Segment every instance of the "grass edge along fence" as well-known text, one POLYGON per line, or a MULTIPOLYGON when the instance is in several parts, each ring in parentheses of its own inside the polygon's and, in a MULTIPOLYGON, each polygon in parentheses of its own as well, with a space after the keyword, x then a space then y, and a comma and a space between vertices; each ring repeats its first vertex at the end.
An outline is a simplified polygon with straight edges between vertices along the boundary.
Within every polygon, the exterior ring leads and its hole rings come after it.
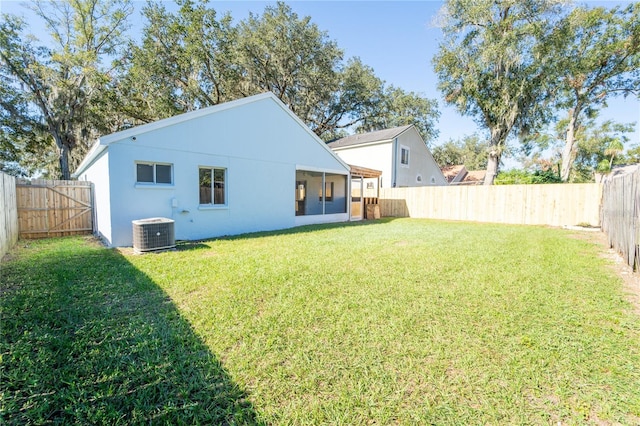
POLYGON ((606 233, 610 247, 614 248, 637 273, 640 267, 640 167, 633 172, 607 179, 604 184, 602 212, 602 229, 606 233))
POLYGON ((422 218, 530 225, 568 226, 579 225, 600 226, 600 213, 603 187, 600 183, 583 184, 466 186, 415 187, 407 188, 381 188, 380 198, 381 216, 422 218))
POLYGON ((0 222, 2 225, 0 228, 0 259, 12 248, 17 241, 19 232, 18 219, 16 189, 16 179, 4 173, 0 172, 0 207, 0 222))

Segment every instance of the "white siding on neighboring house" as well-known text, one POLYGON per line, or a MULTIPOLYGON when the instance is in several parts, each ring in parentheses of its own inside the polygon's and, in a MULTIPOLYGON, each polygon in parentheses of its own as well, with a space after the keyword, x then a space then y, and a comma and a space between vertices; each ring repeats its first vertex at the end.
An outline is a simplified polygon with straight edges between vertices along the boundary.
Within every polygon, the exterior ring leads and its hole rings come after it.
POLYGON ((393 145, 391 141, 362 145, 349 149, 350 148, 336 149, 335 152, 345 163, 382 171, 382 187, 391 187, 392 163, 389 159, 393 157, 393 145))
POLYGON ((435 185, 440 186, 449 184, 420 135, 414 126, 404 126, 398 128, 390 129, 351 136, 329 143, 334 152, 348 164, 374 169, 382 171, 381 182, 381 188, 426 186, 435 185))
POLYGON ((404 187, 425 186, 434 185, 438 186, 447 185, 448 183, 442 172, 418 132, 414 128, 410 128, 397 137, 396 148, 397 146, 395 187, 404 187), (409 163, 408 168, 401 163, 401 154, 402 148, 409 148, 409 163))

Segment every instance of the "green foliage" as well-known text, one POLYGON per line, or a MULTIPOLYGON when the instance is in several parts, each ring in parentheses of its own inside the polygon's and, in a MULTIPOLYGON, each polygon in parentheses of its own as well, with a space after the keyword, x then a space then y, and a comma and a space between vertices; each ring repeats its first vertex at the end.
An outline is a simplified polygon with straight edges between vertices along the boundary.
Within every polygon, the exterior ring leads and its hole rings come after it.
POLYGON ((115 54, 124 37, 125 22, 132 9, 127 0, 112 0, 106 1, 84 0, 71 2, 33 2, 33 8, 36 15, 44 21, 52 42, 49 46, 40 43, 32 36, 26 36, 26 24, 16 17, 3 15, 0 25, 0 73, 3 77, 0 103, 3 128, 14 134, 8 136, 11 145, 19 151, 32 149, 43 158, 52 141, 58 149, 58 168, 59 178, 70 179, 70 169, 77 165, 92 143, 97 131, 102 129, 101 111, 97 111, 94 107, 104 95, 105 82, 109 80, 109 69, 102 63, 106 58, 115 54), (7 124, 6 117, 11 118, 12 124, 7 124), (32 136, 35 142, 28 141, 32 136))
POLYGON ((465 165, 466 170, 480 170, 485 169, 487 165, 487 161, 489 145, 486 141, 482 141, 478 135, 474 134, 455 141, 451 140, 441 145, 432 148, 431 151, 438 166, 465 165))
POLYGON ((462 114, 474 117, 478 124, 487 129, 491 135, 487 174, 489 184, 493 181, 508 137, 515 131, 526 133, 549 119, 547 65, 545 37, 549 32, 555 16, 560 10, 558 3, 550 0, 502 1, 483 0, 470 2, 465 0, 448 0, 443 10, 443 30, 445 37, 433 62, 439 81, 438 87, 443 94, 446 102, 456 107, 462 114))
MULTIPOLYGON (((552 62, 555 66, 550 72, 556 79, 557 107, 567 111, 567 123, 563 131, 565 146, 562 155, 562 177, 565 181, 571 178, 571 169, 579 158, 576 154, 579 143, 577 136, 581 123, 593 117, 611 96, 622 95, 626 96, 640 93, 640 4, 636 2, 623 8, 619 6, 609 9, 601 7, 591 8, 577 7, 561 20, 550 37, 554 58, 552 62)), ((575 166, 581 168, 580 163, 575 166)))
POLYGON ((233 61, 235 57, 234 46, 237 41, 237 31, 232 25, 232 18, 227 15, 218 20, 214 9, 207 7, 206 2, 198 3, 188 0, 179 2, 180 7, 177 12, 169 12, 162 3, 150 3, 142 10, 146 21, 141 45, 130 43, 125 73, 121 84, 118 100, 125 115, 133 122, 149 122, 235 99, 238 95, 237 87, 239 76, 233 61))
POLYGON ((557 229, 402 219, 343 225, 323 225, 178 245, 178 251, 136 256, 125 250, 108 250, 79 237, 23 242, 0 270, 2 326, 0 330, 0 422, 6 424, 78 423, 89 424, 532 424, 637 423, 640 412, 636 389, 640 379, 640 323, 597 245, 557 229))
POLYGON ((408 93, 401 89, 391 85, 386 88, 381 105, 381 110, 378 115, 374 115, 365 119, 363 123, 357 127, 357 132, 365 132, 408 125, 414 125, 418 130, 428 146, 438 135, 436 128, 436 121, 440 115, 437 109, 437 102, 423 97, 417 93, 411 92, 408 93))
POLYGON ((640 163, 640 144, 638 144, 631 146, 626 152, 626 158, 628 162, 633 164, 638 163, 640 163))
POLYGON ((497 185, 526 184, 538 184, 561 183, 562 181, 558 173, 551 170, 536 170, 532 172, 524 170, 512 169, 513 170, 501 171, 496 178, 494 183, 497 185))
POLYGON ((262 14, 253 14, 234 26, 229 15, 217 21, 216 12, 205 3, 195 4, 185 0, 177 12, 169 12, 163 5, 151 3, 144 11, 147 22, 144 29, 142 46, 131 45, 126 74, 120 89, 124 110, 133 122, 146 122, 238 98, 271 91, 310 127, 319 136, 327 140, 343 135, 347 130, 363 131, 415 123, 427 141, 436 136, 434 121, 438 116, 436 102, 412 93, 407 93, 392 86, 385 88, 384 82, 376 76, 374 70, 357 58, 344 59, 342 49, 308 17, 299 17, 289 6, 282 2, 266 7, 262 14))
POLYGON ((599 125, 591 121, 582 126, 577 133, 577 150, 573 169, 569 179, 573 182, 592 182, 595 172, 604 173, 610 172, 612 167, 617 164, 624 164, 626 160, 622 154, 624 145, 629 140, 626 134, 634 131, 634 124, 626 124, 616 123, 609 120, 599 125))
POLYGON ((301 18, 285 3, 279 2, 274 6, 267 6, 261 15, 251 14, 247 20, 240 23, 238 33, 238 65, 242 69, 243 77, 240 84, 243 96, 268 91, 272 92, 287 105, 304 121, 319 123, 323 121, 322 111, 331 105, 333 94, 337 92, 340 82, 339 68, 343 55, 336 42, 329 39, 328 34, 317 27, 308 16, 301 18))
POLYGON ((338 88, 331 96, 330 103, 318 106, 315 117, 308 121, 310 128, 319 136, 325 140, 330 140, 336 137, 341 131, 358 126, 365 121, 378 115, 384 102, 384 82, 376 76, 374 71, 371 67, 364 64, 358 57, 349 59, 340 70, 338 76, 338 88))
POLYGON ((129 41, 124 34, 132 8, 128 0, 61 1, 33 3, 34 12, 46 25, 50 38, 49 46, 28 35, 26 24, 15 17, 3 16, 0 39, 2 85, 0 89, 0 160, 3 170, 16 174, 42 173, 46 176, 68 178, 98 135, 266 91, 272 91, 318 135, 327 140, 343 135, 348 131, 365 131, 377 126, 416 125, 427 142, 436 136, 435 121, 438 115, 436 102, 385 84, 375 74, 373 69, 354 57, 344 62, 343 50, 308 17, 299 17, 283 1, 265 8, 263 14, 253 14, 236 25, 230 15, 219 17, 206 1, 179 0, 177 11, 169 11, 162 3, 150 2, 142 9, 145 21, 140 44, 129 41))

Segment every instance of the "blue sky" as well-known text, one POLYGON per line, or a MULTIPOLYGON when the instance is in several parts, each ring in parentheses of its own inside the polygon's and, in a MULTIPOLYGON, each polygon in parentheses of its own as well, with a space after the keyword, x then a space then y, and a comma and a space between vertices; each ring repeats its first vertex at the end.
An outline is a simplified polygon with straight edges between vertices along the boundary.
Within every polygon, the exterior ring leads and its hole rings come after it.
MULTIPOLYGON (((345 59, 357 55, 366 64, 372 67, 377 75, 388 83, 408 91, 413 91, 438 100, 441 117, 438 124, 440 135, 435 145, 476 132, 484 137, 484 132, 471 118, 462 116, 452 108, 445 105, 437 89, 437 82, 431 62, 442 36, 440 30, 431 23, 442 4, 441 1, 315 1, 298 0, 287 2, 299 16, 311 16, 313 21, 345 50, 345 59)), ((636 129, 628 145, 640 143, 640 103, 636 97, 610 99, 609 107, 602 111, 600 120, 610 119, 624 123, 636 122, 636 129)), ((250 12, 261 14, 266 5, 276 3, 261 1, 211 1, 210 5, 220 13, 230 11, 235 20, 245 19, 250 12)), ((17 12, 21 10, 20 2, 1 0, 0 6, 3 12, 17 12)), ((603 5, 612 6, 621 2, 587 2, 588 6, 603 5)), ((138 1, 135 5, 142 7, 146 2, 138 1)))
MULTIPOLYGON (((311 16, 313 21, 345 50, 345 58, 357 56, 374 69, 377 75, 388 83, 408 91, 418 92, 438 101, 441 116, 438 125, 440 135, 433 145, 438 145, 452 138, 457 139, 475 132, 484 137, 484 130, 475 124, 472 118, 462 116, 452 107, 446 107, 437 89, 437 80, 431 63, 442 37, 441 30, 433 25, 433 19, 442 5, 442 1, 309 1, 300 0, 287 2, 299 16, 311 16)), ((600 120, 610 119, 623 123, 636 122, 636 129, 628 145, 640 143, 640 101, 634 97, 610 99, 609 107, 602 111, 600 120)), ((213 2, 217 11, 229 10, 235 19, 243 19, 249 12, 260 13, 266 5, 274 2, 241 1, 237 2, 213 2)), ((586 2, 590 6, 602 5, 612 6, 621 2, 586 2)))

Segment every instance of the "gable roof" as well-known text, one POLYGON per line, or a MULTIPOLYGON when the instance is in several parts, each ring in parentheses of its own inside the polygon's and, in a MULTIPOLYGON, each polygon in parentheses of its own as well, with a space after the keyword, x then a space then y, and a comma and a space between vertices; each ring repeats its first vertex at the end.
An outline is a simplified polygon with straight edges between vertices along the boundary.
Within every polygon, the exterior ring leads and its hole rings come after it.
POLYGON ((449 183, 451 183, 458 178, 458 181, 462 180, 467 173, 466 169, 464 165, 452 165, 448 166, 445 166, 441 168, 443 174, 449 183))
POLYGON ((156 121, 100 137, 87 154, 73 174, 74 178, 78 176, 88 168, 101 154, 110 144, 124 139, 194 119, 267 99, 271 100, 286 113, 299 125, 320 145, 348 170, 349 166, 339 157, 296 115, 279 99, 271 92, 264 93, 227 102, 199 109, 156 121))
POLYGON ((473 171, 468 171, 468 172, 463 181, 464 182, 478 182, 480 183, 484 181, 486 174, 486 170, 471 170, 473 171))
POLYGON ((365 133, 354 134, 328 143, 327 145, 332 149, 369 143, 393 140, 395 138, 413 126, 412 124, 404 126, 387 129, 365 133))

